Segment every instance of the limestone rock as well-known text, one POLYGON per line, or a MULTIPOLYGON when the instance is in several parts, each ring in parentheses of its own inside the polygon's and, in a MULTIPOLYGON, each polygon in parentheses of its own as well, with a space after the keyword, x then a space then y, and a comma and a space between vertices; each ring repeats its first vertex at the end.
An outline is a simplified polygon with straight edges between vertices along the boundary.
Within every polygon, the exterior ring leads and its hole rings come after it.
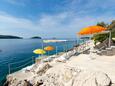
POLYGON ((97 72, 87 71, 82 71, 75 77, 74 81, 73 86, 110 86, 110 78, 105 74, 101 72, 97 72))
POLYGON ((64 72, 62 76, 63 76, 63 81, 66 82, 67 82, 72 79, 73 75, 71 70, 66 70, 68 69, 64 70, 64 72))
POLYGON ((45 75, 44 81, 44 85, 49 86, 110 86, 110 82, 111 82, 110 78, 104 73, 100 72, 97 72, 85 70, 80 70, 79 72, 79 69, 73 68, 72 67, 68 68, 65 67, 62 71, 59 71, 61 72, 57 74, 53 73, 52 73, 45 75))
POLYGON ((34 71, 36 73, 40 75, 41 75, 47 71, 51 66, 47 63, 42 63, 44 64, 40 64, 34 71))
POLYGON ((43 86, 64 86, 64 85, 60 80, 60 75, 53 73, 48 73, 50 74, 46 74, 43 79, 43 86))
MULTIPOLYGON (((26 84, 24 80, 21 81, 17 79, 13 79, 13 77, 10 77, 8 78, 10 82, 10 85, 8 86, 26 86, 28 84, 32 84, 34 86, 111 86, 111 81, 109 77, 105 73, 96 71, 90 71, 85 69, 81 69, 76 66, 77 67, 72 67, 62 66, 62 68, 61 68, 57 71, 52 71, 52 67, 49 72, 48 70, 47 72, 48 67, 49 69, 49 64, 43 64, 45 65, 41 65, 43 66, 38 68, 40 69, 35 72, 37 72, 34 77, 33 76, 30 80, 26 81, 26 84), (38 75, 41 73, 41 76, 38 75)), ((114 86, 113 84, 112 86, 114 86)))
POLYGON ((96 80, 98 84, 98 85, 103 86, 108 86, 109 85, 111 81, 109 77, 107 76, 108 75, 101 72, 97 72, 96 75, 96 80))
POLYGON ((115 86, 115 83, 114 83, 110 86, 115 86))

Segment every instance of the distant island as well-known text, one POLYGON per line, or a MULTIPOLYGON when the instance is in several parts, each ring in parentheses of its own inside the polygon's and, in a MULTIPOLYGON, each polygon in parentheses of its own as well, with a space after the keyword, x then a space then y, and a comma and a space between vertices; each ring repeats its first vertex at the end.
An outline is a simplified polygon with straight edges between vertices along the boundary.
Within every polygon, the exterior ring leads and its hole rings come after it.
POLYGON ((24 39, 21 37, 9 35, 0 35, 0 39, 24 39))
POLYGON ((42 39, 42 38, 38 36, 33 36, 35 37, 31 37, 31 39, 42 39))

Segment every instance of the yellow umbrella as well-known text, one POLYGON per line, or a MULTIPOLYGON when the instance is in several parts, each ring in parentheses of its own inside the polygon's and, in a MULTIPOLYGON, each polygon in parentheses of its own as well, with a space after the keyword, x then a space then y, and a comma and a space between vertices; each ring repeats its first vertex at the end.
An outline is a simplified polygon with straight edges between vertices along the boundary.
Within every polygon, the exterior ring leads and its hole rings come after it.
MULTIPOLYGON (((42 55, 46 53, 47 52, 42 49, 35 49, 33 52, 33 53, 42 55)), ((36 59, 34 60, 37 62, 41 62, 41 58, 43 57, 36 59)))
POLYGON ((37 49, 33 51, 33 53, 38 54, 45 54, 47 52, 42 49, 37 49))

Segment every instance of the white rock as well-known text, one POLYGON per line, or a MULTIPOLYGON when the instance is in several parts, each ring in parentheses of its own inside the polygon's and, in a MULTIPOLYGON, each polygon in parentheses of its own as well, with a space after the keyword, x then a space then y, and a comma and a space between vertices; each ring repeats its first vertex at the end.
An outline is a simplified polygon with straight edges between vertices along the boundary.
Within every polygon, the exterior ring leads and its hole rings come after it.
MULTIPOLYGON (((36 68, 36 73, 34 77, 33 77, 29 80, 28 81, 35 86, 39 83, 41 83, 41 79, 42 81, 43 82, 41 86, 110 86, 110 82, 111 82, 110 78, 105 73, 96 71, 92 71, 81 68, 77 66, 73 67, 62 65, 60 69, 59 67, 59 69, 55 71, 55 68, 50 68, 49 70, 49 67, 50 65, 46 63, 47 64, 42 64, 40 67, 39 65, 37 70, 36 68)), ((13 77, 9 77, 9 78, 11 85, 8 86, 23 86, 24 84, 24 80, 21 81, 21 80, 16 79, 16 81, 13 77)))
POLYGON ((40 64, 34 71, 36 73, 41 75, 41 74, 45 73, 45 71, 49 69, 51 66, 47 63, 42 63, 44 64, 40 64))
POLYGON ((101 72, 94 72, 86 71, 82 71, 76 76, 73 86, 109 86, 110 84, 110 78, 105 74, 101 72))
POLYGON ((98 85, 103 86, 108 86, 109 85, 111 80, 110 79, 107 75, 101 72, 97 72, 96 75, 96 80, 98 84, 98 85))
POLYGON ((110 86, 115 86, 115 83, 114 83, 110 86))

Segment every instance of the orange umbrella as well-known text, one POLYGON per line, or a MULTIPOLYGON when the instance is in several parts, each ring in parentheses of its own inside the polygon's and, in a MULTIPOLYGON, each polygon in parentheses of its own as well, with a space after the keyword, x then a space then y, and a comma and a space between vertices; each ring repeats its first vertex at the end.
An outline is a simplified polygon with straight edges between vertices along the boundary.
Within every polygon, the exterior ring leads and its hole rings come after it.
POLYGON ((48 55, 49 55, 49 51, 55 50, 54 49, 54 47, 52 46, 48 46, 43 49, 47 51, 48 51, 48 55))
POLYGON ((99 26, 90 26, 85 28, 84 28, 77 34, 82 35, 87 35, 96 33, 101 32, 105 30, 106 30, 106 28, 99 26))
POLYGON ((52 46, 48 46, 44 48, 44 50, 49 51, 55 50, 54 49, 54 47, 52 46))

